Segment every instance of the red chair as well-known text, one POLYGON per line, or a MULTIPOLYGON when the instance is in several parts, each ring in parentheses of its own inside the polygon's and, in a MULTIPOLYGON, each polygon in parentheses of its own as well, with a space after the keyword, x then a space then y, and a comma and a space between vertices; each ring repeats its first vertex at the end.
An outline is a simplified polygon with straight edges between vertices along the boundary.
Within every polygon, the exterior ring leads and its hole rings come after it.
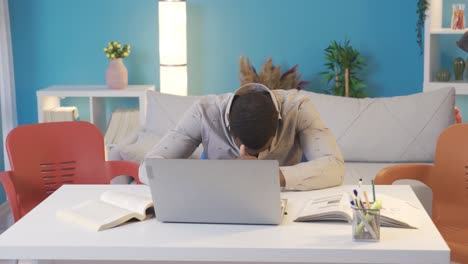
POLYGON ((451 260, 461 263, 468 263, 468 125, 467 123, 453 125, 445 129, 438 138, 433 165, 427 164, 407 164, 390 166, 381 170, 377 175, 375 179, 375 184, 391 184, 395 181, 402 179, 410 179, 417 180, 422 182, 432 189, 433 194, 432 209, 432 219, 441 234, 451 249, 451 260))
POLYGON ((24 125, 14 128, 8 135, 6 141, 6 147, 12 171, 0 172, 0 179, 5 189, 12 211, 15 222, 25 215, 47 197, 64 184, 109 184, 110 180, 120 175, 127 175, 133 177, 138 184, 138 164, 126 161, 105 161, 104 139, 99 129, 91 123, 74 121, 76 122, 59 122, 24 125))

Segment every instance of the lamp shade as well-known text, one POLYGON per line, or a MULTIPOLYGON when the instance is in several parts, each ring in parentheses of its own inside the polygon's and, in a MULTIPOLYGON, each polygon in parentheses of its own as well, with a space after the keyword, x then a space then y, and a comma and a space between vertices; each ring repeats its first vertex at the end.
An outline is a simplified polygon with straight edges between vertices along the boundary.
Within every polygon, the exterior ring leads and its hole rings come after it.
POLYGON ((159 47, 160 69, 160 92, 181 95, 187 95, 187 43, 186 34, 186 4, 185 0, 159 0, 158 4, 159 12, 159 47))
POLYGON ((464 34, 456 43, 459 48, 466 52, 468 52, 468 31, 464 33, 464 34))

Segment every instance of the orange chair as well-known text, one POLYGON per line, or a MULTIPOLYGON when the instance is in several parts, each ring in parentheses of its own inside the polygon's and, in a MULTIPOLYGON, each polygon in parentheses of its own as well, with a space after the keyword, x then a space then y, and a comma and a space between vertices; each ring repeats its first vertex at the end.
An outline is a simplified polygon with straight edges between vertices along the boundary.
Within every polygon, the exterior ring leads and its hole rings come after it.
POLYGON ((120 175, 127 175, 133 177, 138 184, 138 164, 126 161, 105 161, 104 139, 99 129, 90 122, 59 122, 24 125, 14 128, 8 135, 6 141, 6 147, 12 171, 0 172, 0 179, 5 189, 15 222, 26 214, 61 186, 65 184, 109 184, 110 180, 120 175))
POLYGON ((382 169, 377 175, 375 179, 375 184, 392 184, 394 181, 402 179, 414 179, 422 182, 432 189, 433 194, 432 211, 432 219, 435 224, 449 246, 451 250, 451 260, 461 263, 468 263, 468 124, 455 124, 444 130, 439 137, 437 142, 434 163, 433 165, 425 164, 415 164, 397 165, 382 169))

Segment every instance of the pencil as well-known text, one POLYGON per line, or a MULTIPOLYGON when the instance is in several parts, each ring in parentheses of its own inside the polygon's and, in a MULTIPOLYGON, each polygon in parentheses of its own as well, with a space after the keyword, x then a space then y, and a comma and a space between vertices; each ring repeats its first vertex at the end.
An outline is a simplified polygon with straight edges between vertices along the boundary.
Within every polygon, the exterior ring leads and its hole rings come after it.
POLYGON ((363 193, 365 200, 367 209, 370 209, 370 204, 366 191, 363 192, 363 193))

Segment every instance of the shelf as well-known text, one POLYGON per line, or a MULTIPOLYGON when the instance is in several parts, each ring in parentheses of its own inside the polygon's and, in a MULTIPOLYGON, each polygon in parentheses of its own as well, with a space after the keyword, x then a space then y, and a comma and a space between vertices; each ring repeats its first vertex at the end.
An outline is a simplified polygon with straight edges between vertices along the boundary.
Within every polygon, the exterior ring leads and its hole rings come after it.
POLYGON ((457 95, 468 95, 468 80, 461 81, 441 82, 435 81, 435 75, 438 70, 449 68, 452 69, 453 65, 446 65, 451 61, 461 55, 461 50, 454 43, 468 31, 468 27, 458 30, 451 29, 450 22, 452 15, 451 3, 445 0, 428 0, 429 6, 426 12, 427 16, 425 21, 424 30, 424 72, 423 91, 430 91, 446 87, 454 87, 457 95))
POLYGON ((110 89, 105 85, 54 85, 36 92, 37 96, 50 96, 73 97, 136 97, 147 90, 154 90, 154 86, 150 85, 130 85, 126 88, 121 90, 110 89))
POLYGON ((430 30, 430 34, 439 35, 451 35, 449 34, 456 35, 461 35, 465 33, 468 29, 468 28, 461 30, 453 30, 449 28, 435 28, 430 30))
POLYGON ((90 122, 97 125, 104 134, 107 126, 106 108, 107 109, 105 99, 118 97, 123 98, 137 98, 140 118, 140 125, 143 126, 146 119, 146 107, 147 103, 146 98, 146 93, 148 90, 155 91, 155 87, 152 85, 130 85, 124 89, 120 90, 113 90, 104 85, 56 85, 37 91, 38 121, 39 123, 44 122, 44 111, 51 108, 61 106, 61 99, 77 97, 86 98, 88 101, 88 105, 90 116, 90 122))
POLYGON ((433 82, 425 83, 424 87, 424 91, 430 91, 435 90, 446 87, 454 87, 457 95, 468 95, 468 82, 464 81, 460 82, 433 82))

